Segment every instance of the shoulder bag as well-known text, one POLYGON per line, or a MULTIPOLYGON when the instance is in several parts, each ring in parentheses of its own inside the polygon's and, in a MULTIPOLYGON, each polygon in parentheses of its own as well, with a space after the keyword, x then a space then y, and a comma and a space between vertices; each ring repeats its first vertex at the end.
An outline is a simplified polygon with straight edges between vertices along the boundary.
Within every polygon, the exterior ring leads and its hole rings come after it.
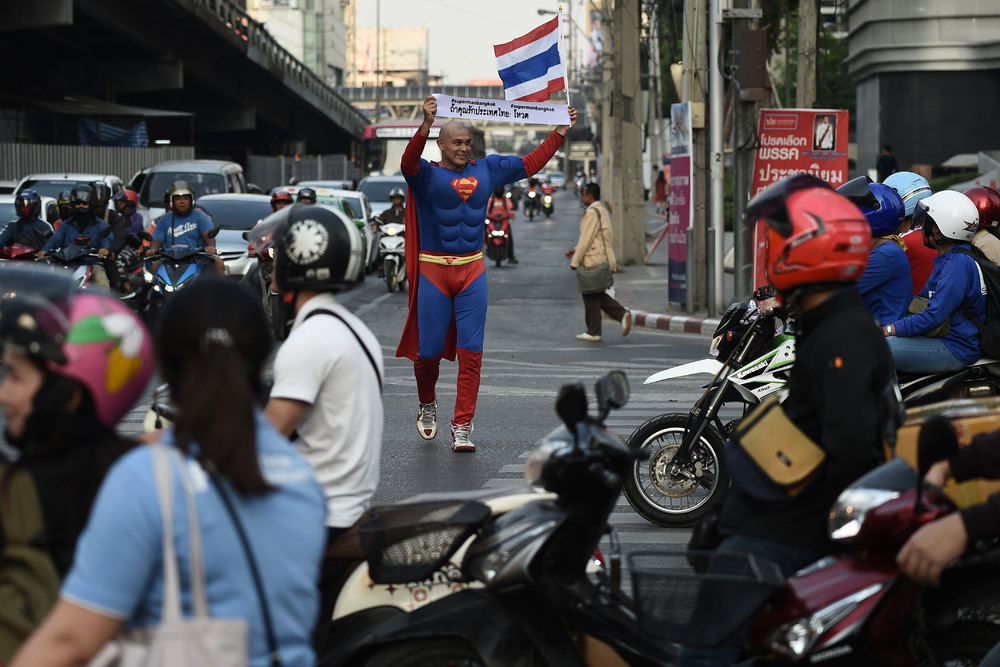
POLYGON ((190 667, 246 667, 249 661, 248 650, 249 641, 248 624, 245 619, 214 619, 209 616, 197 512, 193 491, 183 458, 172 448, 157 444, 151 446, 159 500, 163 521, 163 557, 164 579, 163 604, 160 624, 156 627, 125 630, 107 644, 90 663, 88 667, 174 667, 181 664, 190 667), (192 617, 186 618, 182 616, 179 571, 173 539, 173 478, 170 459, 178 461, 187 506, 190 541, 192 617))
POLYGON ((735 429, 726 445, 726 455, 732 481, 743 493, 764 505, 777 509, 787 505, 817 477, 825 460, 825 451, 800 430, 786 415, 775 394, 766 399, 746 416, 735 429))
MULTIPOLYGON (((592 267, 581 266, 577 267, 576 274, 578 289, 581 294, 588 294, 604 292, 614 284, 614 280, 609 261, 606 260, 592 267)), ((606 242, 603 235, 603 219, 598 208, 593 209, 598 217, 599 225, 594 237, 599 233, 607 256, 606 242)))

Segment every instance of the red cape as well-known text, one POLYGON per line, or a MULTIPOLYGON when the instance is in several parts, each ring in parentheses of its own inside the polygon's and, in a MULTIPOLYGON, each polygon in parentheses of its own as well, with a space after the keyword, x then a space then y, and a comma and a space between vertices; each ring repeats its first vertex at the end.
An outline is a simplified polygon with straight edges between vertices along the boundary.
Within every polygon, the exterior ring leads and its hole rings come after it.
MULTIPOLYGON (((415 205, 409 204, 414 201, 412 191, 408 186, 405 210, 406 267, 408 287, 408 314, 395 356, 408 358, 413 361, 418 360, 419 340, 419 333, 417 303, 417 292, 419 288, 419 261, 420 247, 419 228, 415 205)), ((450 313, 451 321, 442 356, 453 362, 457 355, 457 331, 453 313, 450 313)))

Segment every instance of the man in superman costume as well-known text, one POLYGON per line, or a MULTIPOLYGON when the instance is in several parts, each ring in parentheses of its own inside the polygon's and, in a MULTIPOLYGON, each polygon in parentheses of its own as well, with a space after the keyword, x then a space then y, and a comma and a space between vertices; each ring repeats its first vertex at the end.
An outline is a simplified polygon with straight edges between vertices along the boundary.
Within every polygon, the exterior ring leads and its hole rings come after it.
POLYGON ((418 432, 426 441, 435 438, 437 431, 435 390, 441 357, 459 361, 457 395, 452 428, 453 451, 476 451, 469 438, 478 395, 487 307, 487 289, 482 250, 487 203, 495 188, 537 173, 561 146, 566 133, 576 122, 576 109, 569 107, 571 126, 560 126, 537 148, 525 157, 492 155, 481 161, 469 160, 472 139, 467 127, 454 120, 443 125, 437 143, 442 155, 439 164, 420 159, 437 110, 436 98, 429 95, 422 105, 424 120, 405 150, 400 167, 409 187, 406 200, 407 278, 409 282, 409 312, 396 355, 413 360, 420 406, 417 421, 418 432))

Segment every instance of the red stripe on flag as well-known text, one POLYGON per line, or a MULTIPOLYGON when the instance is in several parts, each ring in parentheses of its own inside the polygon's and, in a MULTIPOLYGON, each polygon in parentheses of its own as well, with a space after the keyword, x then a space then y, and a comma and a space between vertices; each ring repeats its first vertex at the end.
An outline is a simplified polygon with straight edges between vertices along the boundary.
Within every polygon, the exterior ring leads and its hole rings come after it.
POLYGON ((560 77, 555 79, 550 80, 546 88, 535 92, 528 95, 517 98, 513 101, 538 102, 547 102, 552 94, 562 90, 566 87, 564 78, 560 77))
POLYGON ((524 35, 504 44, 494 45, 495 56, 498 57, 533 42, 550 33, 558 29, 558 22, 559 18, 558 16, 543 24, 524 35))

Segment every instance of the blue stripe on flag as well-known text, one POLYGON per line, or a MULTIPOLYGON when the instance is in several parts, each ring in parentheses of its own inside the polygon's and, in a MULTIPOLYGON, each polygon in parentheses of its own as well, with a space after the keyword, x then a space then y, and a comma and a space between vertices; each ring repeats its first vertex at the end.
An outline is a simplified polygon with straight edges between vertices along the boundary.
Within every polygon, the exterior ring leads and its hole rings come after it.
POLYGON ((506 68, 498 72, 504 84, 505 90, 520 84, 546 76, 550 67, 558 66, 560 62, 558 47, 558 42, 544 52, 506 68))

